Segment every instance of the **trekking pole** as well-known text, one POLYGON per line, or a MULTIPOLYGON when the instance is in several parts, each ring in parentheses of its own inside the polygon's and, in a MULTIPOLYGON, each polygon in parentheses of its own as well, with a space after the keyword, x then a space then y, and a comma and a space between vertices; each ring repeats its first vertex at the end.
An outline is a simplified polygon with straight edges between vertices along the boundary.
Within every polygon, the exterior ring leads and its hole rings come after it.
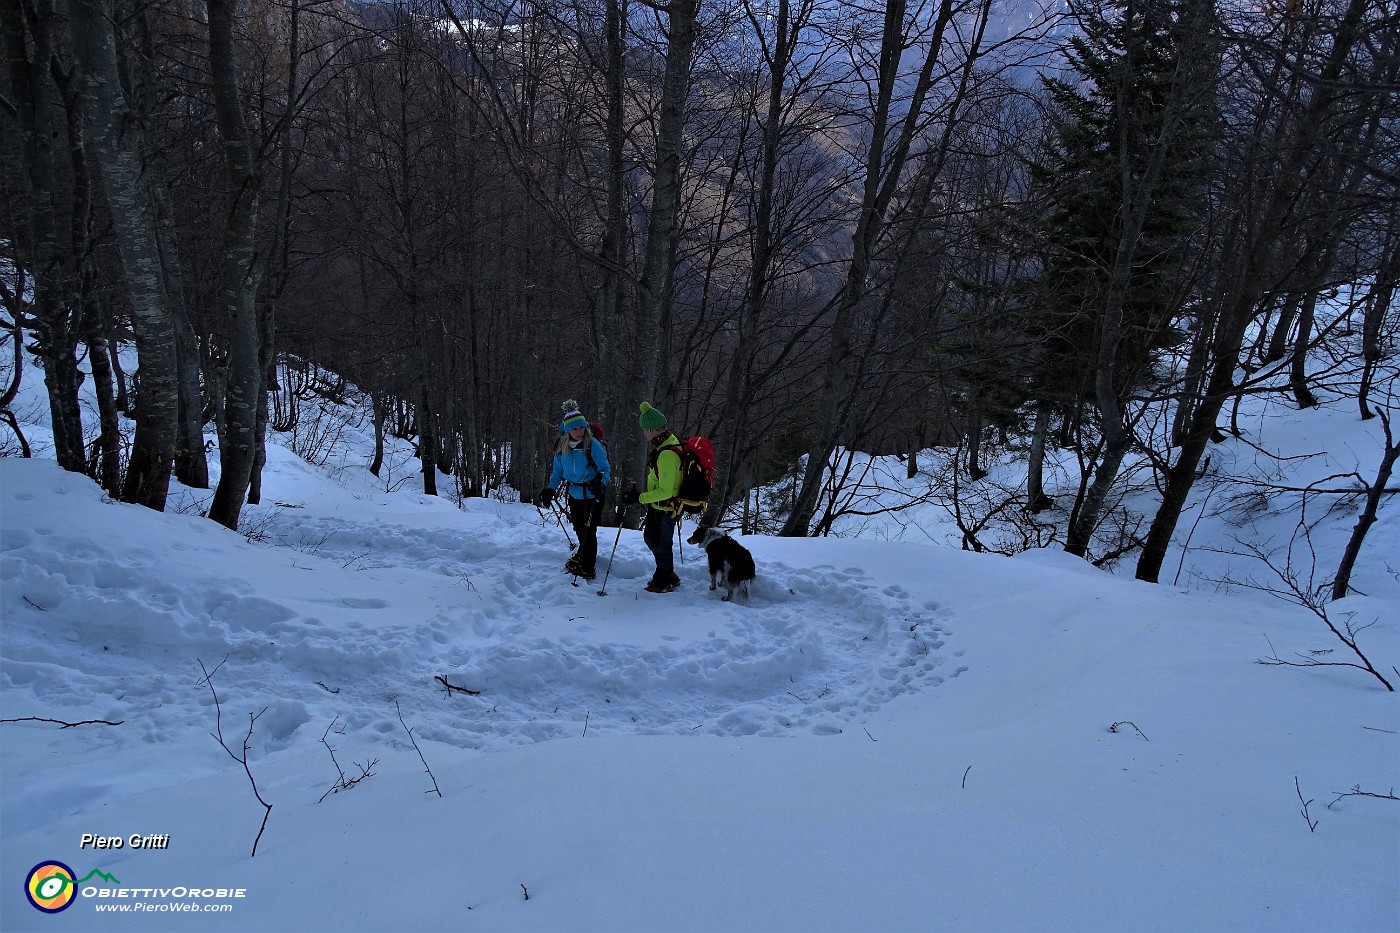
POLYGON ((575 547, 573 540, 564 523, 561 511, 558 505, 558 498, 551 501, 551 510, 554 514, 557 522, 565 535, 568 545, 571 550, 575 547))
POLYGON ((609 562, 602 585, 597 595, 602 596, 606 596, 606 584, 609 577, 624 524, 623 519, 627 506, 625 502, 618 511, 618 529, 613 549, 610 555, 609 562))

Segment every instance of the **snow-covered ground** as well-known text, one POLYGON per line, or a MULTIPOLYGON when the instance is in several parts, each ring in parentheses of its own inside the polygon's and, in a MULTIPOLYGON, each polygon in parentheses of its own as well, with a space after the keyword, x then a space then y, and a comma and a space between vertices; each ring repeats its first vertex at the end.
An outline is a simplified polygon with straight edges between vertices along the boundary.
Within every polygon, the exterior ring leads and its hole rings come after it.
MULTIPOLYGON (((369 476, 352 445, 318 468, 273 445, 262 505, 246 512, 244 537, 197 516, 198 492, 182 490, 166 515, 105 500, 93 483, 44 461, 0 460, 0 705, 5 719, 110 720, 66 729, 36 720, 0 724, 0 929, 19 930, 1349 930, 1400 930, 1400 706, 1375 678, 1350 667, 1263 667, 1262 656, 1347 661, 1346 650, 1310 612, 1257 593, 1150 586, 1101 571, 1051 548, 1011 558, 884 538, 744 538, 761 570, 750 603, 725 603, 706 588, 703 555, 686 545, 677 593, 645 594, 651 562, 637 532, 621 531, 609 580, 570 586, 563 530, 532 507, 485 499, 454 505, 369 476), (23 884, 35 867, 57 860, 73 872, 71 906, 48 916, 30 904, 23 884), (121 849, 84 845, 84 835, 124 839, 121 849), (131 836, 169 837, 164 848, 135 848, 131 836)), ((1395 510, 1375 527, 1353 597, 1331 606, 1332 617, 1361 625, 1360 645, 1394 684, 1400 656, 1395 510)), ((1278 444, 1355 453, 1364 474, 1378 457, 1373 429, 1339 409, 1293 415, 1278 444)), ((1252 540, 1287 540, 1298 508, 1281 499, 1243 516, 1202 517, 1192 541, 1203 561, 1248 525, 1252 540)), ((1355 516, 1339 513, 1312 530, 1320 561, 1333 565, 1355 516)))

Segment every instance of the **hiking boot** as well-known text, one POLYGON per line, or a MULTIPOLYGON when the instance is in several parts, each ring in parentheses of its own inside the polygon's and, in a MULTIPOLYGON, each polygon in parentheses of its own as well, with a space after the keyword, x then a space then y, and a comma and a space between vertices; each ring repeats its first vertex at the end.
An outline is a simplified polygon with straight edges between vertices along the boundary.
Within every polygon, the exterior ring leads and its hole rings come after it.
POLYGON ((582 569, 580 564, 577 559, 571 557, 564 566, 564 572, 572 574, 577 574, 582 569))
POLYGON ((673 571, 666 580, 660 580, 654 579, 649 582, 645 588, 648 592, 659 593, 671 592, 679 586, 681 582, 680 578, 673 571))
POLYGON ((576 576, 582 579, 590 581, 596 579, 596 573, 594 569, 588 568, 582 568, 577 570, 573 571, 576 576))

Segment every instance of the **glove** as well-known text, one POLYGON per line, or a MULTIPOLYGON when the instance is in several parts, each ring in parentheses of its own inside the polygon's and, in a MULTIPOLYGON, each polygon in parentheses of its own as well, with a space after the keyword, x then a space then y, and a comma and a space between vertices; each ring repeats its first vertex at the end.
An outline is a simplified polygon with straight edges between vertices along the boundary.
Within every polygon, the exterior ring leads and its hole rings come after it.
POLYGON ((624 506, 629 506, 638 503, 640 494, 637 486, 634 483, 623 495, 622 501, 624 506))
POLYGON ((595 478, 587 484, 587 488, 595 500, 601 501, 604 497, 605 493, 605 488, 599 476, 595 478))
POLYGON ((539 491, 538 498, 541 504, 546 508, 550 507, 556 490, 546 486, 539 491))

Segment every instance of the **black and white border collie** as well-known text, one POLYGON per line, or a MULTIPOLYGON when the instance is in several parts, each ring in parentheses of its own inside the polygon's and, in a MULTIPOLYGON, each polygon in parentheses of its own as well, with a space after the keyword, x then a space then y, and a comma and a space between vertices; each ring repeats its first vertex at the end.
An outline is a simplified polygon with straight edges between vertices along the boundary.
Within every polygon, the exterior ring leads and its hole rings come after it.
POLYGON ((723 601, 731 601, 737 593, 747 601, 749 597, 749 585, 756 575, 755 563, 751 553, 725 532, 717 528, 698 526, 687 541, 702 548, 707 552, 711 591, 722 584, 726 591, 723 601))

